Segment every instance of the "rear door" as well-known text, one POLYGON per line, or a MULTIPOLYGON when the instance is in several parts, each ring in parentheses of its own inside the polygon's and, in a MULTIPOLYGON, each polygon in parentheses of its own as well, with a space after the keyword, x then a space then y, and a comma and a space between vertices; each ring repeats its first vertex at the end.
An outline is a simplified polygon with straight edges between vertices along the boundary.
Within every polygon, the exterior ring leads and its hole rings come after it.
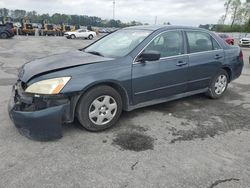
POLYGON ((188 56, 184 52, 184 40, 182 31, 168 31, 159 35, 153 39, 143 51, 151 50, 160 52, 161 56, 159 60, 155 61, 141 62, 134 62, 132 69, 132 78, 133 98, 134 104, 136 104, 156 99, 164 98, 170 96, 185 92, 187 89, 187 80, 188 56))
POLYGON ((207 88, 212 77, 220 70, 224 60, 224 52, 218 43, 209 33, 201 31, 186 31, 186 34, 188 46, 189 69, 188 70, 188 90, 191 91, 207 88))

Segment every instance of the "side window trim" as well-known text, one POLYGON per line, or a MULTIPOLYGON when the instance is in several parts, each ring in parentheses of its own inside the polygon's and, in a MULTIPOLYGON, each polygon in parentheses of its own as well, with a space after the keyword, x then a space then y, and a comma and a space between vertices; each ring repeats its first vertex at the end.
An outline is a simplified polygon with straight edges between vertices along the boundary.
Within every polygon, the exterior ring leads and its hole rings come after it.
POLYGON ((182 31, 184 32, 185 39, 186 47, 186 53, 189 54, 190 54, 190 48, 188 39, 187 34, 187 30, 182 31))
POLYGON ((212 43, 213 49, 214 50, 221 50, 222 48, 220 44, 218 42, 214 37, 210 35, 212 43), (216 42, 220 49, 215 49, 214 42, 216 42))
POLYGON ((141 63, 136 61, 137 59, 142 53, 151 43, 152 42, 159 36, 168 32, 176 31, 180 32, 183 40, 183 54, 173 56, 165 57, 160 58, 159 61, 162 60, 171 58, 184 56, 187 55, 186 46, 187 45, 183 34, 183 29, 176 29, 172 30, 162 31, 162 32, 158 34, 149 41, 138 54, 134 59, 133 62, 133 64, 136 64, 141 63))
POLYGON ((224 50, 223 49, 221 45, 218 41, 218 40, 213 37, 210 33, 204 31, 196 30, 184 30, 186 43, 187 53, 188 54, 196 54, 209 52, 218 51, 224 50), (212 43, 213 50, 212 50, 197 52, 190 53, 190 48, 188 39, 187 35, 187 31, 188 33, 189 31, 194 32, 200 32, 205 33, 209 35, 211 39, 210 39, 212 43), (220 49, 216 50, 215 51, 212 39, 214 39, 217 43, 219 45, 220 49))
POLYGON ((186 54, 187 56, 189 49, 188 50, 189 47, 186 34, 185 30, 182 29, 181 32, 182 32, 183 40, 183 46, 184 54, 186 54))
POLYGON ((214 41, 213 37, 211 36, 210 35, 210 39, 212 42, 212 49, 215 50, 214 41))

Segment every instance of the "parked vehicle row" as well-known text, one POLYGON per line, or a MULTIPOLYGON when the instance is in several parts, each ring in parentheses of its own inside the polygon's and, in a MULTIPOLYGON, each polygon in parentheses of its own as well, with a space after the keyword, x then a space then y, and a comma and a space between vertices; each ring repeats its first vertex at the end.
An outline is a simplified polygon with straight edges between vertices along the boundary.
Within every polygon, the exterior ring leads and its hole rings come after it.
MULTIPOLYGON (((234 45, 235 43, 235 39, 227 34, 223 33, 219 33, 218 36, 223 39, 226 43, 230 45, 234 45)), ((246 35, 246 36, 240 39, 238 45, 241 47, 250 47, 250 35, 246 35)))
POLYGON ((229 83, 240 76, 243 68, 243 55, 239 47, 227 45, 222 39, 215 34, 206 30, 190 27, 160 26, 137 26, 123 29, 115 32, 95 42, 83 49, 47 57, 27 63, 20 69, 17 82, 14 86, 9 106, 9 115, 20 132, 28 137, 41 140, 56 139, 62 137, 62 124, 73 122, 76 117, 83 127, 91 131, 101 131, 111 127, 117 122, 123 110, 128 111, 147 106, 177 99, 200 93, 206 93, 210 98, 217 99, 224 95, 229 83))

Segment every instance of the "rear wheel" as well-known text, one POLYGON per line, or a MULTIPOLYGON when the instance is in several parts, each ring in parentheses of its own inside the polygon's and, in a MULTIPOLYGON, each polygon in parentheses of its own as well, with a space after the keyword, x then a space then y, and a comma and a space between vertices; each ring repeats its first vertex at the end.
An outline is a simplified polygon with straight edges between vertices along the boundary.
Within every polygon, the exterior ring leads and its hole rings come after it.
POLYGON ((73 34, 71 35, 70 36, 71 39, 75 39, 77 37, 73 34))
POLYGON ((94 37, 93 35, 89 35, 88 39, 92 40, 94 37))
POLYGON ((223 96, 228 86, 229 81, 229 77, 227 72, 225 70, 221 70, 212 80, 209 87, 209 91, 207 92, 208 96, 214 99, 221 98, 219 97, 223 96))
POLYGON ((111 127, 112 126, 116 123, 119 118, 122 111, 122 101, 121 97, 117 91, 111 87, 107 86, 99 86, 90 90, 85 94, 82 96, 78 104, 77 109, 77 115, 78 119, 82 126, 88 130, 93 131, 101 131, 111 127))
POLYGON ((9 38, 8 37, 8 34, 4 32, 0 34, 0 38, 5 39, 9 38))

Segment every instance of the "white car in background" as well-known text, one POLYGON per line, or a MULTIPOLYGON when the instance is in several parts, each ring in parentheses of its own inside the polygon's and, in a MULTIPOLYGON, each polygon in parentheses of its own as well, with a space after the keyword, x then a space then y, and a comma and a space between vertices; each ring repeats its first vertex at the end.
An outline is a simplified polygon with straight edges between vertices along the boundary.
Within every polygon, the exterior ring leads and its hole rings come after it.
POLYGON ((79 30, 67 32, 63 35, 68 39, 83 38, 92 40, 95 36, 96 38, 96 32, 87 30, 88 29, 77 29, 79 30))
POLYGON ((247 36, 241 39, 240 38, 239 45, 239 46, 244 47, 250 47, 250 35, 247 35, 247 36))

